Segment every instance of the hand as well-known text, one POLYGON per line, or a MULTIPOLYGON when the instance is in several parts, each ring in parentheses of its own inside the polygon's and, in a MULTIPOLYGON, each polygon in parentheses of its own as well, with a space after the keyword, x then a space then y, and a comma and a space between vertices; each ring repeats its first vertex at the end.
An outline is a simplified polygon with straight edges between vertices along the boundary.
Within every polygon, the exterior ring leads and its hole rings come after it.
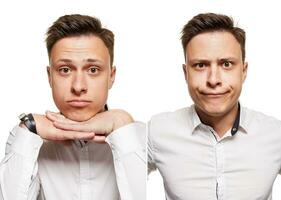
POLYGON ((111 110, 103 112, 97 114, 92 118, 87 121, 83 122, 78 122, 70 120, 66 118, 60 114, 51 112, 46 112, 46 115, 49 120, 53 121, 53 125, 57 128, 66 131, 81 133, 82 132, 94 132, 95 136, 92 140, 96 142, 104 142, 106 137, 113 132, 113 131, 134 121, 132 117, 127 112, 123 110, 115 109, 116 110, 111 110))
POLYGON ((86 140, 91 140, 95 137, 95 133, 91 132, 85 132, 87 131, 82 132, 72 131, 67 131, 60 129, 56 128, 53 124, 53 122, 48 119, 47 119, 45 115, 33 114, 33 115, 36 125, 37 132, 40 137, 44 139, 51 140, 60 140, 58 141, 71 140, 79 139, 86 140))

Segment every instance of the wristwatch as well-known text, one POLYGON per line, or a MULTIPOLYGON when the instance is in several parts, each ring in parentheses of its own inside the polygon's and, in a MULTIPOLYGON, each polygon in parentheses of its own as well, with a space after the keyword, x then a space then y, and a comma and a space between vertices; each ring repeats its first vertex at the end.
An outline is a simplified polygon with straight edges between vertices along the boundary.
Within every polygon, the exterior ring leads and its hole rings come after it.
POLYGON ((31 113, 27 115, 24 113, 22 113, 19 117, 19 118, 23 124, 27 127, 28 130, 36 134, 37 134, 36 126, 35 121, 31 113))

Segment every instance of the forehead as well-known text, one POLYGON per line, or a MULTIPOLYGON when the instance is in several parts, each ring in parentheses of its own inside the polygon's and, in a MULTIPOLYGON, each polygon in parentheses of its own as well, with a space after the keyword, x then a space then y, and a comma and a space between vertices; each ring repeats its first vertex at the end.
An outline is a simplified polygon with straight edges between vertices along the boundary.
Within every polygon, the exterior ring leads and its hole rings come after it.
POLYGON ((203 57, 207 59, 210 58, 214 58, 233 57, 242 58, 242 53, 240 44, 232 34, 226 31, 215 31, 213 32, 208 32, 199 34, 192 38, 186 47, 186 56, 188 60, 188 58, 199 57, 203 57))
POLYGON ((63 38, 57 41, 53 47, 50 53, 50 61, 52 62, 56 62, 56 60, 61 59, 81 60, 87 58, 97 59, 106 61, 110 59, 109 52, 103 41, 98 37, 93 35, 84 35, 80 36, 76 36, 63 38))

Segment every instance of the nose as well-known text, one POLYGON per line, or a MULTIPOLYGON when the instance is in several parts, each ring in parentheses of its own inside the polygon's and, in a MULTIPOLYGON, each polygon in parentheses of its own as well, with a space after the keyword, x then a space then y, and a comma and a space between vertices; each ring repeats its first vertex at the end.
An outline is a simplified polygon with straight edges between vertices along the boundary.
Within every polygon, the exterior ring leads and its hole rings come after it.
POLYGON ((215 88, 215 87, 223 85, 222 84, 221 77, 221 73, 219 67, 220 66, 215 65, 211 65, 209 69, 210 69, 208 75, 207 82, 207 86, 211 88, 215 88))
POLYGON ((81 73, 77 73, 73 78, 72 82, 71 91, 72 93, 76 95, 80 95, 84 93, 87 93, 87 84, 86 77, 81 73))

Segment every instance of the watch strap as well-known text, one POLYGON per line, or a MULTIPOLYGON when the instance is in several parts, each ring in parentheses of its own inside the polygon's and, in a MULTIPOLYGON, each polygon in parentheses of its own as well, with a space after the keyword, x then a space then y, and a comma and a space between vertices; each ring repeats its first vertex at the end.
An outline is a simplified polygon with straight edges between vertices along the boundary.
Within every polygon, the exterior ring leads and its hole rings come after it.
POLYGON ((24 114, 22 114, 19 116, 20 120, 24 123, 28 130, 36 134, 37 134, 36 125, 35 121, 32 114, 31 113, 27 115, 23 113, 24 114))

